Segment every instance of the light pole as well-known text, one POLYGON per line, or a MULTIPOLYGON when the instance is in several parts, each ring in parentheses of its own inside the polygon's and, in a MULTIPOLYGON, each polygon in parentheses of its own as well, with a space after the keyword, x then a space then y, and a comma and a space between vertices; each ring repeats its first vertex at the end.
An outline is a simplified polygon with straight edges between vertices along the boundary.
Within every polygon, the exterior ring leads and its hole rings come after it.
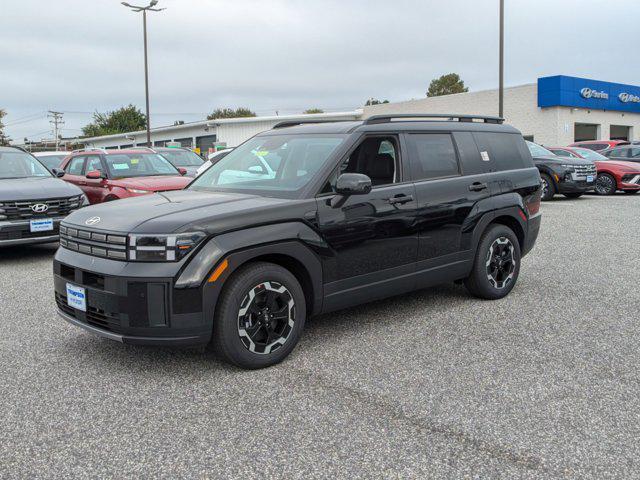
POLYGON ((499 21, 500 25, 499 30, 499 117, 504 117, 504 0, 500 0, 499 17, 499 21))
POLYGON ((166 8, 153 8, 158 2, 158 0, 151 0, 148 6, 139 6, 131 5, 126 2, 121 2, 122 5, 131 9, 135 12, 143 12, 143 27, 144 49, 145 86, 146 114, 147 120, 146 124, 147 138, 147 146, 151 146, 150 118, 149 105, 149 96, 148 73, 147 44, 147 36, 146 17, 147 11, 152 11, 156 12, 164 10, 166 8))

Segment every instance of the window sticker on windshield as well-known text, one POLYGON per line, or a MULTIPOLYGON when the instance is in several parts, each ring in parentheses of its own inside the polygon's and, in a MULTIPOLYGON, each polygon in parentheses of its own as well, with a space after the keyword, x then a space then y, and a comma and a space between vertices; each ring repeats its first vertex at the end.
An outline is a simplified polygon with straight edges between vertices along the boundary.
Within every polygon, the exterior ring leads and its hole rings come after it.
POLYGON ((131 164, 134 165, 138 164, 140 160, 136 158, 132 158, 130 161, 131 164))
POLYGON ((115 170, 124 170, 129 169, 129 165, 126 163, 116 163, 118 164, 113 164, 114 171, 115 170))
POLYGON ((483 161, 488 162, 490 161, 490 159, 489 155, 487 151, 481 151, 481 157, 483 161))

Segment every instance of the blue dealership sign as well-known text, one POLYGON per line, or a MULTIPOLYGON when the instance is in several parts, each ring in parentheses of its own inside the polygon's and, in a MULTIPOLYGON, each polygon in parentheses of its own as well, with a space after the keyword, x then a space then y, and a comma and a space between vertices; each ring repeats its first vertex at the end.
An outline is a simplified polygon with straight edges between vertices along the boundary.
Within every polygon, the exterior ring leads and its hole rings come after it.
POLYGON ((640 113, 640 86, 635 86, 567 76, 553 76, 538 78, 538 107, 544 107, 563 106, 599 110, 607 110, 640 113))

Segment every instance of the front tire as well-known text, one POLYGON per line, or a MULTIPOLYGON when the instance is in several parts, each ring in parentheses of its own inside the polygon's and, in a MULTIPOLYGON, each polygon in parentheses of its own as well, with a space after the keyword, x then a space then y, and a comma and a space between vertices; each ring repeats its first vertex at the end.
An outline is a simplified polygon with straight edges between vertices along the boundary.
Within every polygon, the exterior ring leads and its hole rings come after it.
POLYGON ((303 330, 306 316, 305 297, 301 286, 293 274, 279 265, 263 262, 255 262, 242 267, 231 275, 224 287, 214 320, 212 343, 216 354, 225 361, 246 369, 255 369, 267 367, 281 362, 295 347, 303 330))
POLYGON ((581 197, 584 194, 575 192, 573 193, 568 193, 562 194, 567 198, 572 199, 576 199, 581 197))
POLYGON ((482 299, 493 300, 502 298, 509 294, 515 285, 519 276, 521 257, 519 241, 513 231, 507 226, 494 224, 488 228, 482 236, 478 245, 471 273, 464 282, 467 289, 471 294, 482 299))
POLYGON ((595 187, 595 192, 600 195, 614 195, 617 189, 617 184, 615 178, 609 174, 603 173, 597 176, 595 187))
POLYGON ((544 172, 540 176, 541 176, 542 192, 542 196, 540 200, 545 201, 551 200, 555 196, 556 192, 555 184, 550 176, 544 172))

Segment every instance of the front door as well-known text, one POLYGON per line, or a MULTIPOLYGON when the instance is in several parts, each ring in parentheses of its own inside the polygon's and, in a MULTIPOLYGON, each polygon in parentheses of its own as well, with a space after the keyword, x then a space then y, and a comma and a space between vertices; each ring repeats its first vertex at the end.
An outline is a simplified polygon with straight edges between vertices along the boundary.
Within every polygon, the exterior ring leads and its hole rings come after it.
MULTIPOLYGON (((106 180, 102 179, 90 179, 85 177, 85 185, 84 190, 91 204, 102 202, 107 190, 106 180)), ((86 165, 84 171, 85 176, 88 172, 96 171, 105 172, 101 159, 99 155, 89 155, 87 158, 86 165)))
POLYGON ((395 136, 371 136, 364 139, 339 166, 328 181, 324 193, 317 198, 318 211, 317 218, 318 228, 330 247, 330 253, 325 257, 323 267, 325 287, 325 310, 335 309, 375 298, 399 293, 413 289, 413 274, 418 245, 415 223, 416 211, 415 188, 411 182, 405 182, 399 145, 399 139, 395 136), (335 196, 329 193, 339 175, 346 172, 363 173, 371 177, 373 188, 369 194, 351 196, 339 207, 331 207, 331 199, 335 196))
POLYGON ((86 188, 86 179, 84 176, 84 165, 86 156, 82 155, 71 158, 65 167, 65 172, 64 180, 68 182, 72 183, 80 187, 84 192, 86 188))

